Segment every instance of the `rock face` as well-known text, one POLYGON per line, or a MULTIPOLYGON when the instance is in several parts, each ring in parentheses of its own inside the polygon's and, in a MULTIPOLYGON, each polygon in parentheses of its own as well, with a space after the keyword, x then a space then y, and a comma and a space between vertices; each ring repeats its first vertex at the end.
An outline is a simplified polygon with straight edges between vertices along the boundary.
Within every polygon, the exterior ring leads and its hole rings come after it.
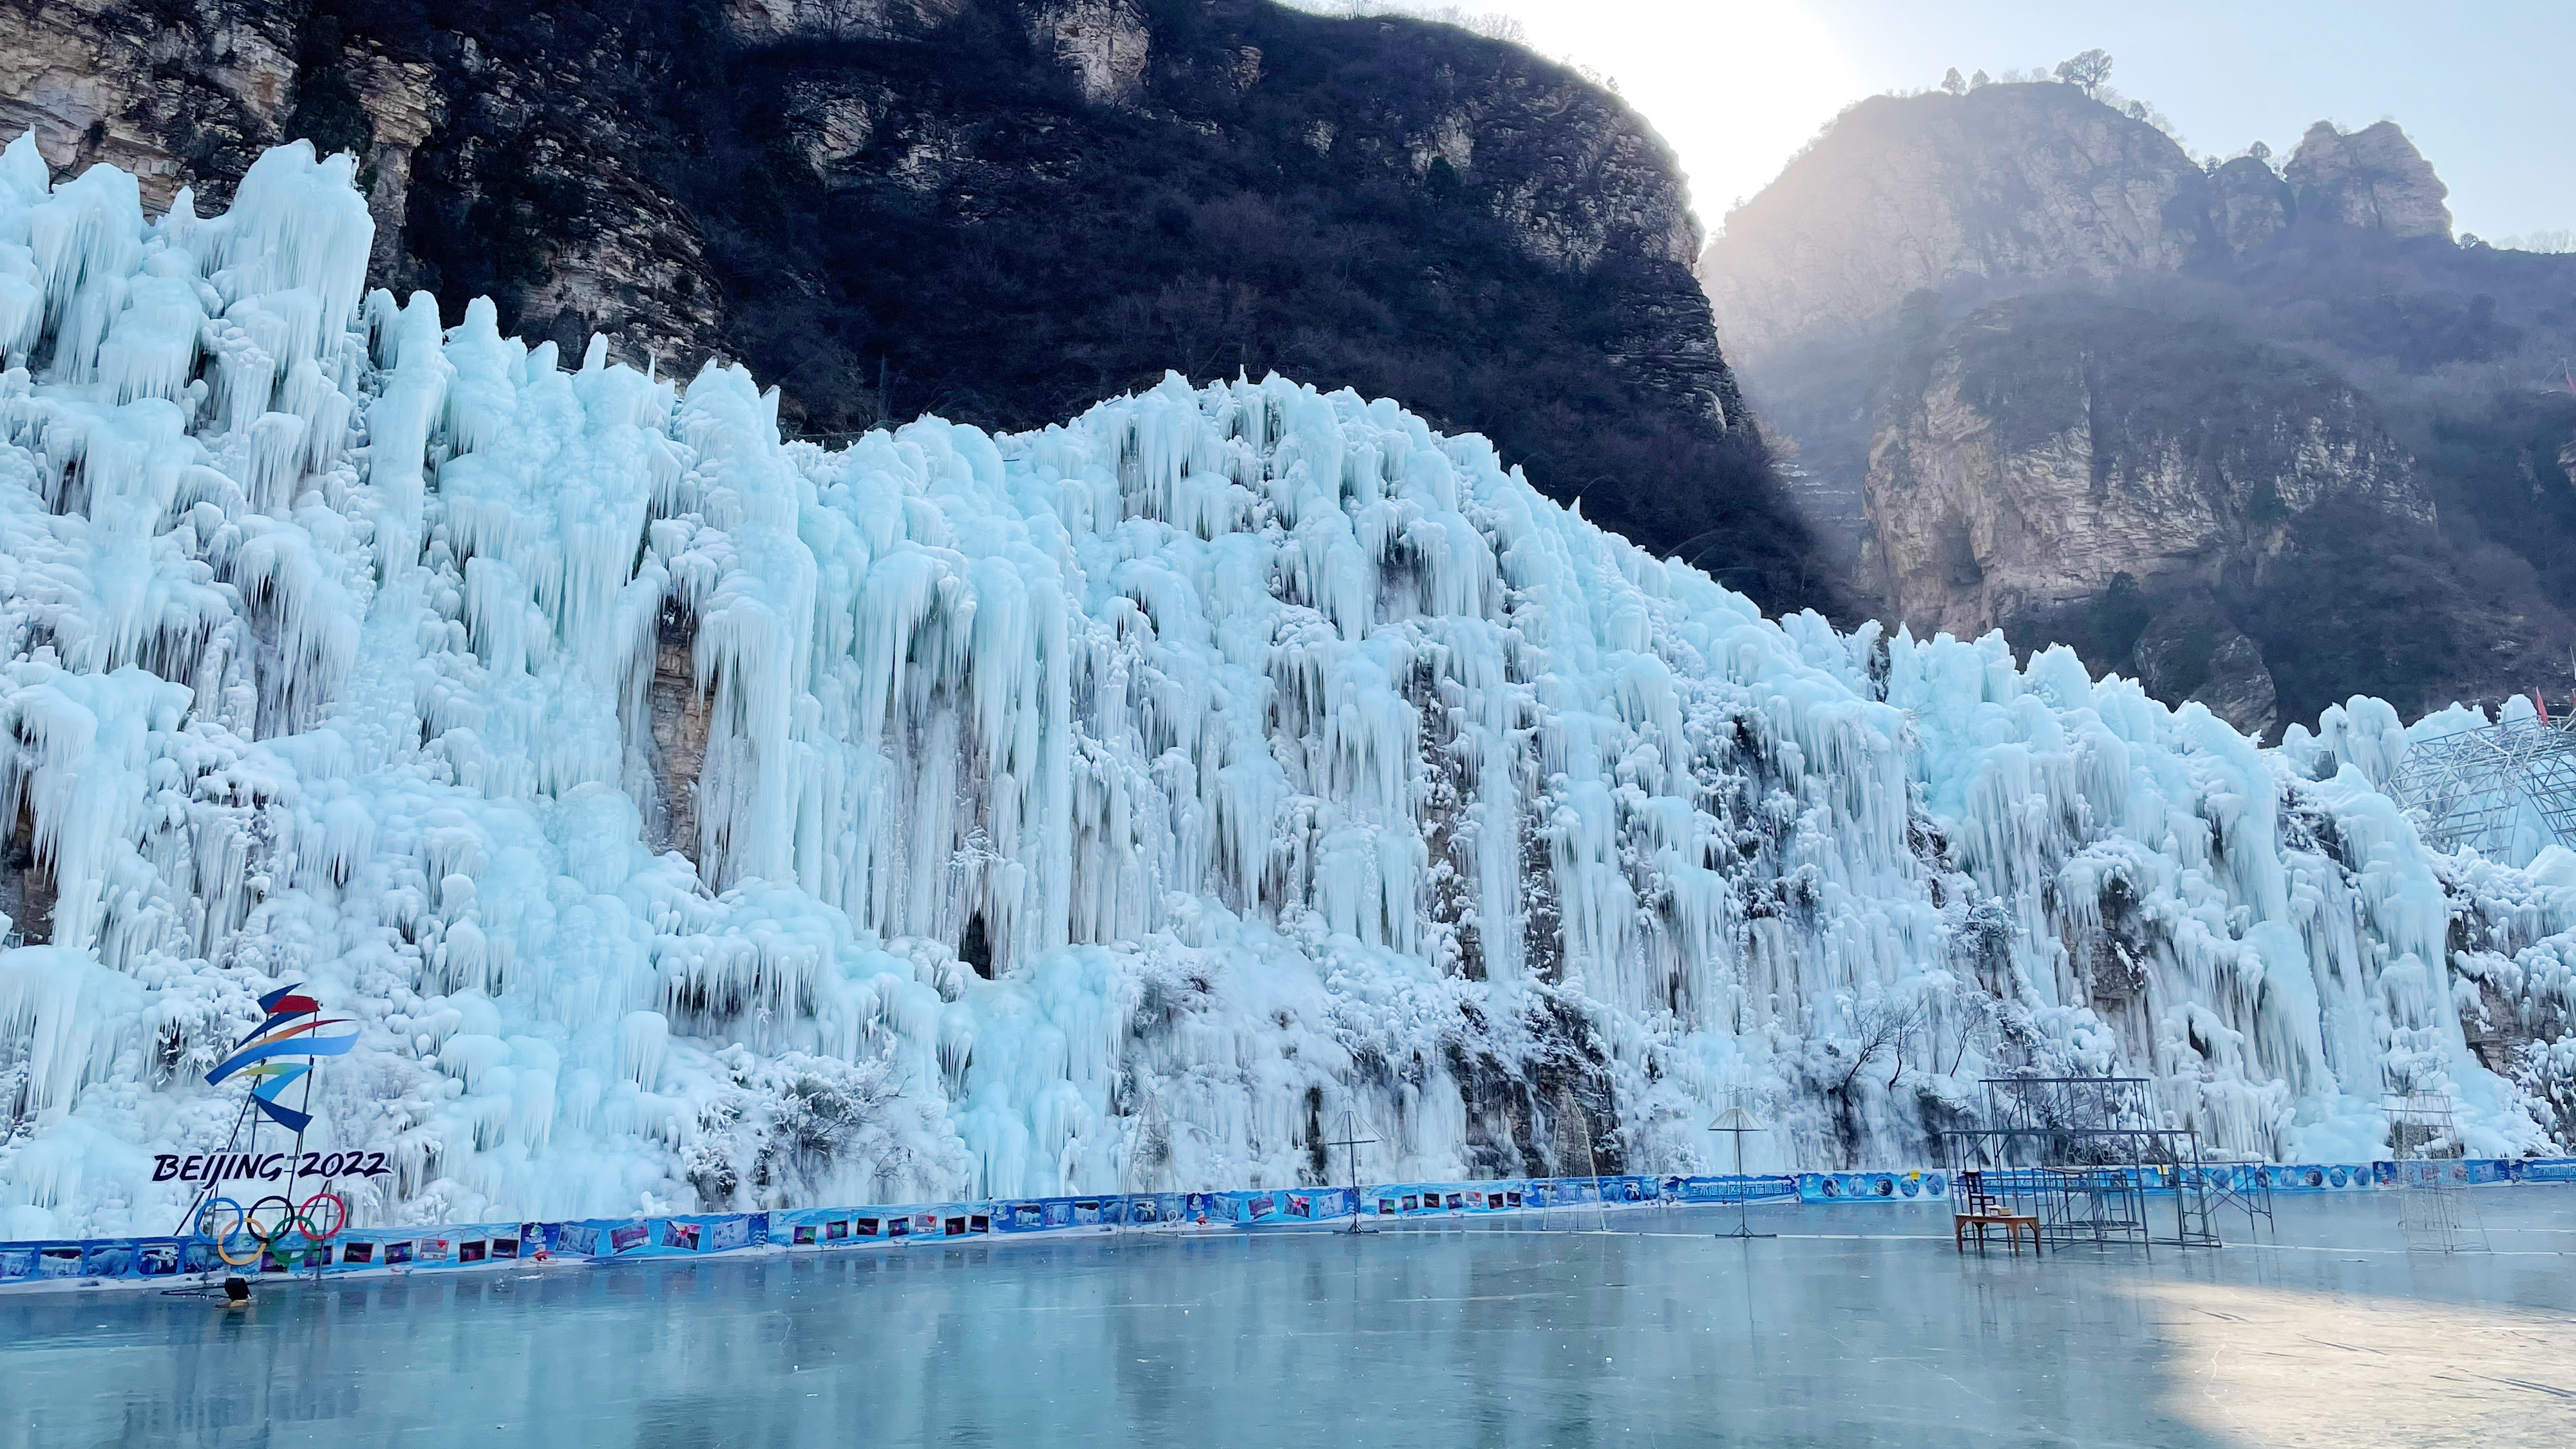
POLYGON ((726 26, 734 34, 750 42, 764 44, 786 41, 880 41, 915 36, 966 9, 965 0, 728 0, 723 9, 726 26))
POLYGON ((170 25, 153 9, 103 0, 14 7, 0 36, 0 136, 10 140, 32 127, 46 160, 58 170, 76 170, 101 160, 135 173, 147 203, 164 208, 181 184, 192 184, 218 200, 279 128, 295 71, 296 36, 283 7, 248 6, 219 32, 199 14, 170 25))
POLYGON ((2451 237, 2451 217, 2444 203, 2448 189, 2395 122, 2383 121, 2348 135, 2322 120, 2307 132, 2284 172, 2302 213, 2314 219, 2382 232, 2393 237, 2451 237))
POLYGON ((1745 361, 1816 334, 1882 319, 1910 292, 1974 281, 2020 285, 2077 279, 2105 282, 2251 251, 2302 215, 2400 238, 2452 235, 2444 185, 2397 124, 2385 121, 2347 135, 2324 121, 2311 128, 2282 174, 2250 154, 2205 173, 2165 134, 2061 84, 1989 85, 1960 96, 1875 97, 1853 109, 1762 193, 1730 214, 1699 262, 1724 341, 1745 361))
POLYGON ((219 203, 258 148, 295 135, 356 153, 379 230, 372 282, 497 301, 501 324, 576 354, 596 331, 619 359, 682 370, 721 353, 778 380, 790 429, 831 434, 930 409, 985 426, 1031 427, 1176 368, 1197 377, 1285 369, 1322 384, 1402 397, 1446 427, 1483 429, 1538 483, 1657 549, 1684 547, 1774 606, 1829 602, 1743 404, 1690 268, 1701 240, 1668 151, 1616 98, 1559 65, 1455 29, 1393 19, 1335 21, 1250 0, 1159 7, 1126 0, 607 0, 581 6, 460 0, 428 22, 404 6, 279 0, 82 0, 0 31, 0 129, 30 127, 58 172, 109 159, 138 173, 154 206, 185 186, 219 203))
POLYGON ((1861 103, 1757 197, 1735 210, 1700 262, 1725 343, 1747 359, 1820 330, 1863 323, 1886 313, 1911 292, 1967 279, 2107 279, 2143 270, 2175 270, 2213 243, 2209 180, 2168 137, 2062 85, 1990 85, 1961 96, 1878 97, 1861 103))
POLYGON ((2256 583, 2293 544, 2307 515, 2327 504, 2425 528, 2434 516, 2407 455, 2389 436, 2372 404, 2305 359, 2174 326, 2152 313, 2062 301, 1989 307, 1940 336, 1924 363, 1926 382, 1884 394, 1864 490, 1870 530, 1863 561, 1897 614, 1915 629, 1971 636, 1999 626, 2021 638, 2058 638, 2120 579, 2172 604, 2130 653, 2110 648, 2108 661, 2177 703, 2224 678, 2226 699, 2203 699, 2239 729, 2261 736, 2276 725, 2275 690, 2259 646, 2211 605, 2212 591, 2256 583))
POLYGON ((2518 358, 2539 374, 2576 334, 2566 301, 2576 262, 2451 246, 2441 183, 2397 127, 2314 128, 2280 172, 2262 149, 2203 170, 2154 128, 2054 84, 1865 102, 1735 214, 1701 261, 1721 329, 1770 428, 1797 446, 1793 488, 1864 597, 1919 632, 2004 632, 2018 645, 2070 642, 2095 666, 2133 674, 2169 704, 2197 700, 2259 734, 2365 688, 2421 711, 2458 697, 2494 699, 2557 677, 2575 634, 2556 560, 2576 545, 2576 497, 2555 457, 2576 413, 2520 394, 2483 408, 2436 374, 2518 358))
POLYGON ((2124 574, 2154 591, 2206 591, 2281 554, 2310 510, 2332 502, 2428 526, 2434 513, 2415 480, 2412 460, 2389 436, 2372 404, 2313 362, 2144 311, 2060 295, 1983 308, 1906 359, 1924 375, 1884 391, 1866 482, 1872 567, 1900 616, 1916 628, 1965 635, 2079 608, 2124 574))
POLYGON ((1142 13, 1129 0, 1073 0, 1042 5, 1032 18, 1032 32, 1039 45, 1050 50, 1057 63, 1076 75, 1083 98, 1093 104, 1132 105, 1142 97, 1153 40, 1142 13))
POLYGON ((2287 227, 2295 214, 2291 190, 2264 158, 2248 155, 2229 160, 2211 173, 2213 220, 2219 235, 2233 253, 2252 251, 2287 227))
POLYGON ((378 224, 375 266, 388 279, 405 276, 403 235, 414 155, 442 116, 444 99, 433 92, 433 67, 364 42, 343 46, 336 17, 301 26, 293 9, 271 4, 182 6, 175 24, 164 8, 83 1, 28 7, 0 40, 0 139, 32 131, 48 164, 64 174, 104 161, 135 173, 147 205, 165 209, 183 186, 208 205, 220 205, 252 158, 282 135, 326 129, 361 158, 370 208, 378 224))
POLYGON ((2258 736, 2273 729, 2277 714, 2277 688, 2258 643, 2245 634, 2205 595, 2189 595, 2183 605, 2160 611, 2132 649, 2128 663, 2138 680, 2155 694, 2201 704, 2238 729, 2258 736))

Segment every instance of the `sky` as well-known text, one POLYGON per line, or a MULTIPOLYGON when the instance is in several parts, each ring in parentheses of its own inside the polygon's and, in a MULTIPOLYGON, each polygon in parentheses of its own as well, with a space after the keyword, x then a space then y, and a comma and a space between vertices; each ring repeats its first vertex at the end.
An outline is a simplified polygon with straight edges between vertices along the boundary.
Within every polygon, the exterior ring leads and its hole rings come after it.
POLYGON ((2230 0, 1757 0, 1464 0, 1458 8, 1519 19, 1534 50, 1589 66, 1609 78, 1679 153, 1704 225, 1714 233, 1731 203, 1760 191, 1803 143, 1849 102, 1884 91, 1933 87, 1953 64, 1964 74, 2048 67, 2079 51, 2100 46, 2115 57, 2111 86, 2164 112, 2191 154, 2233 156, 2259 138, 2284 160, 2311 123, 2324 118, 2351 130, 2390 117, 2401 123, 2448 185, 2457 229, 2493 239, 2576 226, 2576 5, 2569 0, 2230 0))

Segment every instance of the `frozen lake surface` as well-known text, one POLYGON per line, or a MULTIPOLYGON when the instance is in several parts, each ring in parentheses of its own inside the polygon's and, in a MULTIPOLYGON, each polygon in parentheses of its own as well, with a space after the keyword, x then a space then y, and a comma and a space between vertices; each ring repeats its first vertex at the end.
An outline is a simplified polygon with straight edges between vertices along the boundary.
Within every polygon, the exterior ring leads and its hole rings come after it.
POLYGON ((866 1250, 685 1264, 570 1265, 314 1286, 264 1284, 253 1308, 232 1314, 203 1299, 107 1292, 0 1297, 0 1441, 13 1445, 281 1445, 409 1442, 487 1446, 1096 1445, 1853 1445, 2570 1445, 2576 1436, 2576 1189, 2531 1186, 2477 1192, 2494 1254, 2407 1254, 2390 1193, 2280 1201, 2270 1240, 2217 1250, 1955 1256, 1943 1206, 1757 1210, 1754 1226, 1783 1236, 1746 1243, 1711 1239, 1726 1215, 1696 1208, 1613 1215, 1611 1235, 1543 1234, 1485 1222, 1368 1234, 1233 1232, 866 1250))

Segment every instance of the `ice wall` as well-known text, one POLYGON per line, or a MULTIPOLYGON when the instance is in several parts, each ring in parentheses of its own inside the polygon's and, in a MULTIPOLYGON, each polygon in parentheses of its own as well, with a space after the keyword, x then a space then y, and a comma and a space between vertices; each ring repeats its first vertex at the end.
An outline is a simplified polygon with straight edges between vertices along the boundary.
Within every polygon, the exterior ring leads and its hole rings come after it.
POLYGON ((2130 1069, 2156 1078, 2162 1110, 2236 1152, 2356 1157, 2381 1149, 2377 1097, 2404 1081, 2456 1092, 2471 1151, 2510 1154, 2545 1142, 2576 956, 2576 862, 2548 855, 2527 870, 2432 855, 2377 788, 2407 747, 2391 710, 2361 699, 2274 751, 2051 653, 1782 619, 1541 499, 1476 436, 1440 436, 1394 404, 1268 382, 1161 386, 1036 433, 997 437, 929 418, 834 451, 779 439, 774 399, 737 368, 674 381, 500 337, 487 302, 443 330, 433 299, 361 293, 371 227, 345 157, 268 153, 224 217, 143 216, 133 179, 103 166, 56 187, 25 139, 0 158, 0 817, 11 823, 0 900, 29 944, 0 958, 0 1238, 165 1229, 185 1192, 151 1180, 154 1153, 218 1148, 241 1104, 201 1079, 274 985, 300 980, 364 1040, 315 1075, 313 1148, 383 1150, 398 1170, 360 1190, 361 1217, 432 1219, 1316 1181, 1351 1123, 1365 1178, 1434 1178, 1713 1163, 1704 1124, 1739 1089, 1779 1126, 1750 1145, 1758 1167, 1930 1161, 1999 1065, 2130 1069))

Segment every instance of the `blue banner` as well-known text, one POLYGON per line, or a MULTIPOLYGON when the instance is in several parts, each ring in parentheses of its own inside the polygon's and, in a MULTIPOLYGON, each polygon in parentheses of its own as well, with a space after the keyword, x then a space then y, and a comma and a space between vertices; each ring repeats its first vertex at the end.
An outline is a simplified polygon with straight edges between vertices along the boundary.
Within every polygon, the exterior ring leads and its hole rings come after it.
POLYGON ((1246 1226, 1293 1226, 1348 1218, 1353 1210, 1353 1192, 1344 1188, 1297 1188, 1259 1191, 1201 1194, 1208 1202, 1210 1220, 1246 1226))
MULTIPOLYGON (((392 1268, 425 1269, 474 1266, 540 1257, 545 1246, 541 1225, 533 1223, 488 1223, 429 1227, 351 1229, 314 1251, 322 1257, 318 1265, 308 1260, 299 1266, 342 1272, 392 1268)), ((292 1272, 297 1264, 278 1261, 277 1255, 264 1255, 261 1268, 263 1272, 292 1272)), ((290 1246, 285 1258, 296 1257, 290 1246)))
POLYGON ((1797 1175, 1797 1195, 1802 1202, 1890 1203, 1917 1200, 1940 1200, 1949 1197, 1949 1174, 1945 1171, 1871 1172, 1803 1173, 1797 1175))
POLYGON ((1010 1199, 993 1203, 995 1231, 1006 1233, 1103 1229, 1132 1225, 1152 1225, 1182 1220, 1186 1196, 1180 1193, 1010 1199))
POLYGON ((1695 1177, 1667 1179, 1668 1197, 1689 1204, 1732 1204, 1739 1201, 1767 1201, 1798 1198, 1799 1182, 1796 1175, 1780 1175, 1733 1177, 1695 1177))
MULTIPOLYGON (((0 1285, 145 1281, 203 1274, 280 1274, 459 1269, 558 1257, 599 1259, 698 1257, 760 1248, 815 1249, 1170 1226, 1285 1228, 1332 1223, 1358 1213, 1379 1218, 1455 1216, 1670 1203, 1701 1205, 1788 1199, 1823 1204, 1940 1201, 1952 1195, 1951 1173, 1921 1169, 1752 1176, 1620 1176, 1176 1193, 1042 1197, 900 1206, 824 1208, 747 1213, 350 1229, 321 1244, 292 1234, 271 1250, 252 1248, 252 1261, 227 1263, 208 1239, 177 1236, 0 1243, 0 1285)), ((2576 1159, 2449 1159, 2351 1164, 2216 1164, 2198 1170, 2209 1189, 2311 1193, 2369 1191, 2414 1184, 2450 1186, 2515 1182, 2576 1184, 2576 1159)), ((2034 1169, 1987 1171, 1992 1189, 2027 1192, 2048 1179, 2034 1169)), ((2150 1166, 2138 1174, 2143 1190, 2173 1192, 2175 1169, 2150 1166)))
POLYGON ((1522 1181, 1492 1181, 1470 1184, 1401 1184, 1373 1186, 1365 1190, 1362 1200, 1371 1216, 1416 1216, 1437 1213, 1486 1213, 1512 1210, 1535 1205, 1530 1199, 1529 1184, 1522 1181))

